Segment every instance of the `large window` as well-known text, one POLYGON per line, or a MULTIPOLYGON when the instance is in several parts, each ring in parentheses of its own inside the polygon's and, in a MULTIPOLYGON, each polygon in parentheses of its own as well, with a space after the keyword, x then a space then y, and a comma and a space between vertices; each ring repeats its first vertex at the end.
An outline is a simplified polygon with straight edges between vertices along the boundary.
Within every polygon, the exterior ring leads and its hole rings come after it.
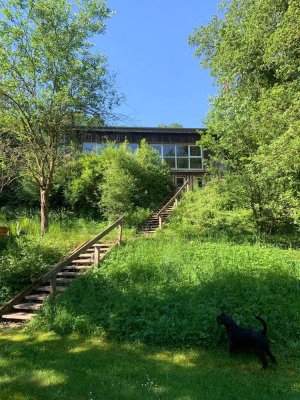
POLYGON ((189 170, 198 169, 196 170, 203 169, 203 161, 202 150, 199 146, 191 145, 183 145, 155 144, 151 144, 151 147, 156 150, 163 159, 164 159, 171 169, 180 169, 184 170, 191 169, 189 170))
MULTIPOLYGON (((171 169, 188 170, 196 170, 203 169, 203 157, 202 150, 199 146, 191 145, 184 145, 178 144, 174 145, 168 144, 150 144, 151 147, 158 152, 160 157, 163 158, 171 169)), ((106 146, 105 144, 101 144, 92 142, 83 142, 83 151, 87 153, 94 152, 100 153, 102 148, 106 146)), ((133 152, 137 150, 139 146, 137 143, 129 143, 128 146, 129 151, 133 152)), ((121 144, 116 144, 117 147, 121 144)))

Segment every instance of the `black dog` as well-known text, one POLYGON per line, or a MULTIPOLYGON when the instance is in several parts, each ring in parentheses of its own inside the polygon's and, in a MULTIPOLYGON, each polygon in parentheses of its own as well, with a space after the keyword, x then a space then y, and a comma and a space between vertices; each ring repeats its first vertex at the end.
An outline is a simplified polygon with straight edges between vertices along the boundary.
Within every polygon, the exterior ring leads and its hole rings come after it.
POLYGON ((268 364, 266 357, 267 354, 273 363, 276 363, 275 357, 272 354, 269 348, 268 340, 266 336, 267 330, 267 326, 265 321, 261 318, 257 316, 255 317, 262 323, 263 327, 261 331, 249 328, 238 326, 227 314, 223 313, 217 317, 218 324, 223 324, 226 329, 229 341, 229 348, 230 354, 241 348, 251 348, 255 350, 262 363, 262 368, 266 368, 268 364))

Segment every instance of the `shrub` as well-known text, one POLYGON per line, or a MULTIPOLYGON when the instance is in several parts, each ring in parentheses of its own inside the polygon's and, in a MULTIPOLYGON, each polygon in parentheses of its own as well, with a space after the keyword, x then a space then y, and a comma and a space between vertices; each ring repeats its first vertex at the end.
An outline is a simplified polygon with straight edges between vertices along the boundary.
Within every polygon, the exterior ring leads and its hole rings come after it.
POLYGON ((231 199, 221 195, 219 193, 214 182, 209 182, 205 188, 203 189, 188 193, 181 202, 179 207, 174 210, 168 226, 170 231, 174 230, 182 235, 186 237, 202 237, 215 238, 219 237, 230 238, 231 240, 244 241, 250 236, 254 235, 255 231, 254 222, 251 215, 251 211, 243 208, 234 208, 231 203, 231 199))

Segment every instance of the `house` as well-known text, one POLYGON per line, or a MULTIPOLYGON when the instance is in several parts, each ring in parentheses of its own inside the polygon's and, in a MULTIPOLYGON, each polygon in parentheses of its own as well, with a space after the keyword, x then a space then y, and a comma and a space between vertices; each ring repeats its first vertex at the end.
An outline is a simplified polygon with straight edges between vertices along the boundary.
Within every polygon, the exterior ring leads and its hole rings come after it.
POLYGON ((197 186, 202 187, 203 183, 203 176, 205 172, 204 158, 207 154, 195 143, 199 140, 201 133, 206 129, 178 128, 164 128, 156 127, 154 128, 142 127, 85 127, 83 128, 78 128, 78 135, 83 151, 88 153, 101 148, 108 141, 113 141, 117 143, 123 143, 126 139, 129 143, 129 146, 133 151, 138 148, 140 141, 144 139, 157 151, 170 167, 174 182, 176 186, 180 186, 188 179, 194 187, 197 186))

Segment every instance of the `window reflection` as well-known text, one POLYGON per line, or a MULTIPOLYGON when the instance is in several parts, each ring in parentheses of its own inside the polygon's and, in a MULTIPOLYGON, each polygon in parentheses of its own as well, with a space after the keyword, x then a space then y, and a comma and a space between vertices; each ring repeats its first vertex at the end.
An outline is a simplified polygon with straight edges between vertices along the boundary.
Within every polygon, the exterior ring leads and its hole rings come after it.
POLYGON ((175 169, 175 158, 164 158, 165 161, 169 167, 170 168, 175 169))
POLYGON ((170 157, 175 156, 175 145, 163 145, 163 156, 166 157, 170 157))
MULTIPOLYGON (((159 156, 163 158, 171 169, 203 169, 202 158, 201 149, 199 146, 189 145, 184 145, 154 144, 150 144, 151 148, 158 152, 159 156)), ((104 143, 87 142, 83 142, 82 147, 84 152, 87 153, 95 152, 101 154, 102 150, 108 145, 104 143)), ((128 143, 128 150, 134 153, 139 147, 139 143, 128 143)), ((118 147, 122 144, 121 143, 117 143, 113 146, 118 147)))
POLYGON ((161 155, 161 147, 163 146, 159 145, 151 144, 150 146, 159 153, 160 157, 161 155))
POLYGON ((202 159, 200 158, 190 158, 190 169, 201 169, 202 167, 202 159))
POLYGON ((177 158, 177 168, 180 169, 188 169, 189 167, 189 159, 187 158, 177 158))
POLYGON ((177 157, 181 157, 180 156, 184 157, 188 157, 188 146, 178 145, 176 147, 176 153, 177 157))
POLYGON ((190 156, 202 157, 201 156, 201 148, 198 146, 190 146, 190 156))

